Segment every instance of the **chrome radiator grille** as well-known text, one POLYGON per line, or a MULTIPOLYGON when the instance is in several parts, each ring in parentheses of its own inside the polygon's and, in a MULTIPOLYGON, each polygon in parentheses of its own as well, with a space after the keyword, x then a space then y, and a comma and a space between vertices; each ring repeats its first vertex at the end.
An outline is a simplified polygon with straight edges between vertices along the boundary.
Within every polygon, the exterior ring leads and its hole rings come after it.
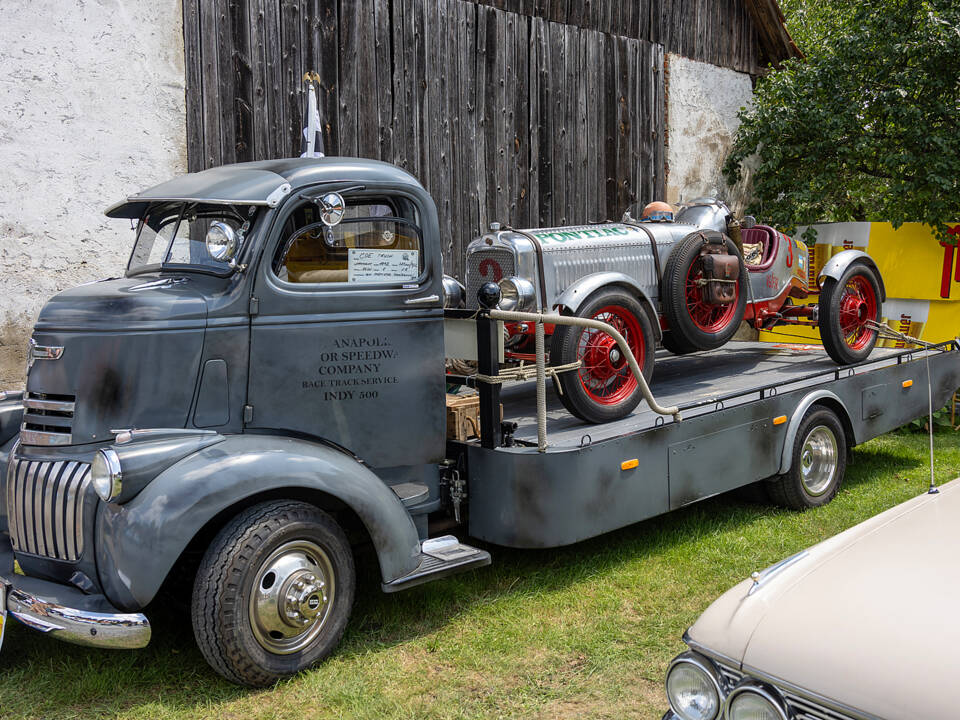
POLYGON ((482 285, 487 282, 496 282, 515 274, 515 257, 512 251, 501 248, 485 248, 468 254, 466 272, 466 308, 478 308, 477 292, 482 285))
POLYGON ((84 550, 83 519, 84 496, 90 481, 90 464, 68 461, 33 461, 11 457, 7 477, 7 511, 11 540, 16 551, 72 562, 79 560, 84 550))
MULTIPOLYGON (((771 683, 781 694, 791 712, 790 717, 794 720, 856 720, 855 717, 832 709, 789 690, 775 683, 771 683)), ((720 672, 729 692, 745 675, 733 666, 713 659, 720 672)))
POLYGON ((27 392, 23 399, 25 413, 21 429, 21 442, 26 445, 45 446, 69 445, 72 441, 72 426, 75 409, 75 397, 71 395, 53 395, 42 393, 27 392))

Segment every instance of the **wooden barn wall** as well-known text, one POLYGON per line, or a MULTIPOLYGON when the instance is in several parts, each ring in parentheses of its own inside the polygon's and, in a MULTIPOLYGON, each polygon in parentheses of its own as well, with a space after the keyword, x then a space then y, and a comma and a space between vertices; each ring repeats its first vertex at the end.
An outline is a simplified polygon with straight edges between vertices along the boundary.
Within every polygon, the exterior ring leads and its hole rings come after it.
POLYGON ((535 13, 511 12, 467 0, 183 0, 187 75, 187 123, 189 168, 193 171, 233 162, 289 156, 300 154, 304 72, 315 69, 322 78, 319 100, 326 154, 376 158, 400 165, 419 178, 437 200, 447 271, 461 277, 465 245, 493 220, 525 228, 618 218, 628 205, 664 196, 664 45, 553 20, 535 13))

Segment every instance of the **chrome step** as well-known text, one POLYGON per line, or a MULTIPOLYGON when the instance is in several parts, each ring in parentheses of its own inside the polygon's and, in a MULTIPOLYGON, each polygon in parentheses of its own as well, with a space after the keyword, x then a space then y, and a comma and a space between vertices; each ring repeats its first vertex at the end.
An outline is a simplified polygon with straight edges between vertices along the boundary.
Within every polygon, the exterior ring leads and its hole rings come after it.
POLYGON ((397 592, 459 572, 478 567, 489 565, 492 559, 488 552, 459 542, 455 536, 446 535, 424 541, 421 545, 420 563, 414 571, 389 583, 382 583, 383 592, 397 592))

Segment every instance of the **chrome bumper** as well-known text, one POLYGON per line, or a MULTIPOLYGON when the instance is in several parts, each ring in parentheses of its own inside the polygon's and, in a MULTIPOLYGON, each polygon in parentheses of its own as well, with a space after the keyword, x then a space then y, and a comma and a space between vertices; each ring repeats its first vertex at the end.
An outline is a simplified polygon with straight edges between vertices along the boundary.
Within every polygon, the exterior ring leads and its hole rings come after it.
POLYGON ((26 626, 68 642, 86 646, 114 649, 137 649, 147 645, 151 636, 151 628, 148 619, 141 613, 120 613, 101 595, 88 595, 71 586, 13 574, 13 554, 7 534, 0 534, 0 583, 6 587, 6 608, 8 615, 26 626))
POLYGON ((151 628, 146 616, 138 613, 111 613, 82 610, 60 605, 12 586, 5 579, 0 578, 8 587, 6 604, 9 615, 25 625, 64 641, 87 646, 112 649, 137 649, 147 645, 151 636, 151 628))

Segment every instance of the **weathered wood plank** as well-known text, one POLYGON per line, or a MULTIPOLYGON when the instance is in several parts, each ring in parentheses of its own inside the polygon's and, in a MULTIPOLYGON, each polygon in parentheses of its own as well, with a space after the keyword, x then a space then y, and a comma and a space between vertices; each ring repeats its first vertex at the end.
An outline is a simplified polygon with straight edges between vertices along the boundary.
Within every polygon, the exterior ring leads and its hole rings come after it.
POLYGON ((202 66, 203 148, 203 162, 199 164, 206 169, 223 164, 221 142, 221 89, 219 81, 219 67, 217 40, 217 29, 218 19, 215 6, 212 2, 204 1, 199 4, 199 15, 200 59, 202 66))
POLYGON ((360 156, 358 107, 359 89, 359 59, 361 55, 369 56, 370 48, 361 45, 360 37, 361 16, 363 8, 359 0, 353 2, 340 4, 340 13, 338 26, 340 54, 345 60, 339 64, 338 83, 339 154, 346 156, 360 156))
POLYGON ((529 227, 535 220, 531 219, 529 202, 531 129, 530 117, 531 109, 529 101, 530 89, 530 70, 529 63, 531 50, 529 33, 530 23, 526 18, 518 18, 516 22, 514 43, 515 65, 512 77, 514 81, 514 91, 512 95, 513 118, 511 131, 512 139, 514 177, 512 190, 515 206, 511 215, 511 222, 517 227, 529 227))
POLYGON ((197 0, 183 0, 183 14, 185 79, 186 136, 188 171, 195 172, 205 168, 204 139, 202 63, 200 32, 200 13, 197 0))
POLYGON ((294 157, 300 155, 302 143, 302 89, 303 63, 300 30, 300 13, 299 0, 280 0, 281 70, 281 93, 283 98, 282 135, 278 144, 278 154, 282 157, 294 157))
POLYGON ((553 223, 555 202, 554 193, 553 149, 557 139, 554 129, 555 123, 555 115, 552 100, 555 90, 552 86, 553 75, 551 71, 556 61, 555 53, 551 44, 549 34, 550 25, 546 21, 537 20, 535 24, 537 33, 537 50, 539 62, 537 70, 538 114, 538 153, 537 157, 539 198, 538 211, 538 225, 545 226, 553 223))
POLYGON ((378 98, 378 80, 377 69, 375 19, 375 0, 354 0, 358 11, 357 27, 358 35, 357 45, 358 49, 353 64, 356 70, 356 86, 355 109, 357 120, 357 156, 379 159, 380 141, 377 104, 378 98))
POLYGON ((377 117, 377 150, 376 157, 387 162, 393 162, 393 86, 392 29, 390 11, 390 0, 375 0, 373 11, 373 19, 375 39, 375 66, 377 117))
POLYGON ((250 19, 248 13, 248 3, 243 0, 230 0, 228 6, 229 24, 232 46, 231 62, 234 86, 234 99, 232 108, 234 131, 234 144, 233 149, 235 161, 250 161, 254 159, 254 129, 253 124, 254 86, 252 60, 250 41, 250 19))

